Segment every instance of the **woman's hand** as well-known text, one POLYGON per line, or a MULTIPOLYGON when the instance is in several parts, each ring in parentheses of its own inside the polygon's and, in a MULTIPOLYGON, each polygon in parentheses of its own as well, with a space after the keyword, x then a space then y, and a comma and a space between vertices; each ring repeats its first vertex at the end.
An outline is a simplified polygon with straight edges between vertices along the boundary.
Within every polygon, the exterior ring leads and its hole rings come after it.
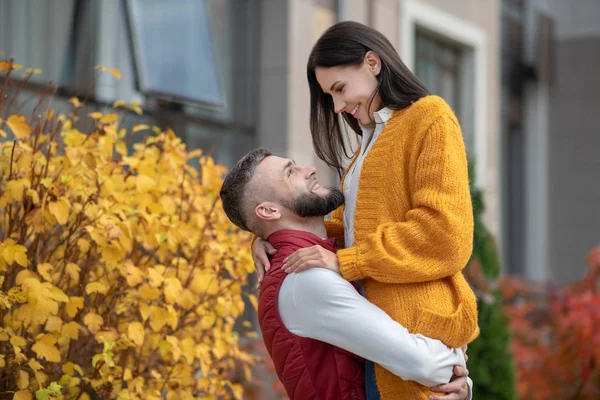
POLYGON ((258 284, 260 285, 266 273, 270 268, 270 263, 268 257, 269 255, 273 255, 277 253, 277 250, 266 240, 260 239, 262 238, 257 238, 252 247, 253 253, 253 259, 258 280, 258 284))
POLYGON ((298 250, 285 259, 282 268, 286 273, 301 272, 309 268, 322 268, 331 270, 337 273, 340 273, 338 260, 336 254, 318 245, 306 248, 302 248, 298 250))
POLYGON ((429 395, 429 400, 464 400, 468 398, 469 394, 469 387, 467 381, 468 371, 465 367, 455 366, 453 371, 454 375, 451 380, 450 383, 436 386, 431 388, 432 391, 446 393, 444 396, 429 395))

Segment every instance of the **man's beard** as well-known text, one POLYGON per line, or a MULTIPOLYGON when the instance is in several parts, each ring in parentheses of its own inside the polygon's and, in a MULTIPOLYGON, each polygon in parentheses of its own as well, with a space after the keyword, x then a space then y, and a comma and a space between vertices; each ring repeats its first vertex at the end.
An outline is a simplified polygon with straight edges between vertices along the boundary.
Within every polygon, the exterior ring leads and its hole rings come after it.
POLYGON ((281 204, 293 212, 300 217, 306 218, 324 216, 341 206, 344 202, 344 195, 337 187, 331 187, 326 195, 321 195, 314 193, 305 193, 292 200, 282 200, 281 204))

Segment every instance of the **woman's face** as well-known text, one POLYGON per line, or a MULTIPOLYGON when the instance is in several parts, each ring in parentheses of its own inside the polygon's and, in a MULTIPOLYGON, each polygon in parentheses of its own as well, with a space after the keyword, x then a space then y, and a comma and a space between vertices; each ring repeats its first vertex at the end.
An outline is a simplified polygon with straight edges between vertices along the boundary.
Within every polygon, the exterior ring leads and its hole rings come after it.
POLYGON ((335 111, 337 114, 344 112, 355 118, 363 125, 371 125, 373 118, 373 113, 381 109, 381 99, 378 92, 373 99, 369 110, 368 108, 371 97, 376 90, 378 82, 376 76, 380 73, 381 65, 379 57, 376 53, 369 51, 365 56, 363 63, 359 66, 317 67, 315 70, 317 80, 323 91, 332 96, 335 111))

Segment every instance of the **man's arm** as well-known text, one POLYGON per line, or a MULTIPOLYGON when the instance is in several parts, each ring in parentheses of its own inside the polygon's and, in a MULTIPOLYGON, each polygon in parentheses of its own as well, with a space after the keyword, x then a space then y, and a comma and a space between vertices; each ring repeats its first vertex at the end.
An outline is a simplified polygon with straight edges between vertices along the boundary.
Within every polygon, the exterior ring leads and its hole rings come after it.
POLYGON ((376 363, 405 380, 412 380, 429 387, 449 382, 453 374, 452 370, 455 365, 466 366, 462 350, 449 348, 440 341, 417 334, 410 334, 406 328, 393 320, 383 311, 362 297, 352 285, 335 272, 319 268, 314 268, 300 273, 287 275, 280 290, 278 303, 280 314, 285 325, 291 332, 299 336, 312 338, 332 344, 376 363))

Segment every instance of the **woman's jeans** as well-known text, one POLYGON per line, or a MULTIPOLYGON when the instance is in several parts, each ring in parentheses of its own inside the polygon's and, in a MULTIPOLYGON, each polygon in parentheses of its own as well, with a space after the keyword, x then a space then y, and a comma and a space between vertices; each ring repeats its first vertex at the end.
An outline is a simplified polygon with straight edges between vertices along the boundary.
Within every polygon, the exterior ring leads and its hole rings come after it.
POLYGON ((380 395, 379 391, 377 387, 374 362, 366 360, 365 363, 365 382, 366 400, 380 400, 380 395))

